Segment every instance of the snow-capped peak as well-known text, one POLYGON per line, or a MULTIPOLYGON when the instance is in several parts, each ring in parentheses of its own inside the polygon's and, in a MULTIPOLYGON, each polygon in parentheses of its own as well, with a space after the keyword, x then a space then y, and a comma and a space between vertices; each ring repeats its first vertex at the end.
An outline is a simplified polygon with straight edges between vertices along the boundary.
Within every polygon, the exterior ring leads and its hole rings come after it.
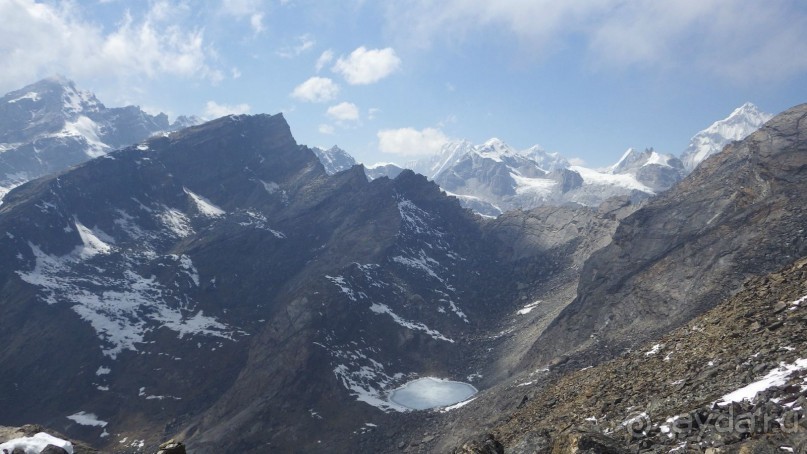
POLYGON ((687 149, 682 153, 681 158, 687 171, 691 171, 701 162, 710 156, 721 151, 729 142, 741 140, 757 130, 773 116, 761 111, 754 104, 747 102, 733 111, 727 118, 718 121, 693 136, 687 149))
POLYGON ((662 166, 671 167, 670 161, 674 159, 672 155, 661 154, 656 152, 651 149, 651 153, 647 160, 642 166, 653 165, 657 165, 662 166))
POLYGON ((551 172, 563 168, 567 168, 571 165, 568 160, 567 160, 557 152, 548 152, 538 145, 534 145, 518 153, 538 163, 540 168, 547 172, 551 172))
POLYGON ((514 155, 516 153, 514 149, 509 146, 503 141, 497 138, 491 138, 480 146, 476 150, 479 155, 498 161, 500 161, 502 157, 514 155))
POLYGON ((638 154, 636 150, 631 147, 626 150, 621 157, 615 164, 610 167, 611 171, 614 172, 621 168, 627 167, 638 159, 638 154))
POLYGON ((68 81, 68 83, 61 85, 63 90, 62 98, 63 104, 63 111, 67 114, 78 114, 86 112, 93 112, 99 110, 101 104, 91 92, 77 89, 72 81, 68 81))
POLYGON ((332 174, 346 170, 357 164, 354 158, 344 150, 335 145, 326 150, 318 147, 313 147, 312 149, 325 168, 325 169, 328 174, 332 174))

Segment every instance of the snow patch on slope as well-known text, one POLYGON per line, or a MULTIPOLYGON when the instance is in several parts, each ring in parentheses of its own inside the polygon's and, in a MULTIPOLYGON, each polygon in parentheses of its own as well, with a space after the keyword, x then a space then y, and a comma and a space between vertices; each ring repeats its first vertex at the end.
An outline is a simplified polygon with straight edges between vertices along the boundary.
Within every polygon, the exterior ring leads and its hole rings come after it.
POLYGON ((205 198, 199 195, 194 193, 183 186, 183 191, 188 195, 189 195, 195 204, 197 209, 201 215, 211 218, 224 216, 226 212, 205 198))
POLYGON ((166 227, 178 237, 183 238, 192 235, 194 231, 190 224, 190 219, 181 212, 171 207, 164 206, 162 211, 158 215, 159 218, 166 227))
POLYGON ((69 304, 72 310, 92 326, 102 343, 101 349, 104 354, 114 359, 125 350, 137 351, 137 344, 143 342, 145 334, 160 326, 165 327, 177 333, 179 338, 191 335, 213 336, 233 340, 237 331, 195 309, 195 303, 186 294, 177 292, 159 283, 154 276, 146 277, 135 271, 145 258, 123 252, 117 256, 118 260, 99 274, 100 266, 108 263, 99 255, 81 255, 81 245, 73 253, 60 257, 44 253, 38 246, 29 243, 35 262, 33 270, 17 272, 22 280, 40 289, 39 299, 49 304, 69 304))
POLYGON ((29 99, 34 102, 38 101, 40 99, 40 95, 38 93, 34 92, 29 92, 17 98, 8 101, 9 104, 14 103, 16 103, 23 100, 29 99))
POLYGON ((414 322, 404 319, 396 314, 386 305, 378 303, 373 303, 369 309, 376 314, 387 314, 399 325, 414 331, 421 331, 433 338, 437 340, 441 340, 454 343, 454 340, 446 337, 439 332, 430 328, 422 323, 414 322))
POLYGON ((99 230, 94 231, 86 227, 77 220, 79 219, 74 219, 74 224, 81 238, 83 245, 78 253, 84 259, 92 257, 99 254, 105 255, 112 252, 113 248, 99 237, 105 237, 110 243, 115 241, 110 237, 99 230))
POLYGON ((730 393, 723 396, 717 400, 717 405, 724 406, 734 402, 740 402, 744 400, 750 401, 755 397, 758 392, 768 389, 774 386, 781 386, 787 383, 789 376, 795 372, 807 369, 807 359, 797 359, 793 364, 780 363, 779 367, 771 371, 760 379, 730 393))
POLYGON ((106 427, 109 422, 101 420, 93 413, 89 413, 82 411, 80 411, 67 417, 67 418, 81 425, 87 426, 100 427, 106 427))
POLYGON ((511 172, 510 175, 516 183, 516 194, 526 194, 537 195, 543 197, 549 197, 553 192, 558 183, 554 180, 543 178, 530 178, 521 176, 511 172))
POLYGON ((602 185, 615 186, 632 190, 636 190, 650 194, 654 194, 654 190, 639 182, 634 176, 627 174, 613 174, 601 172, 591 169, 579 166, 571 166, 570 169, 580 174, 584 181, 584 184, 591 185, 602 185))
POLYGON ((94 158, 105 155, 110 149, 109 145, 105 144, 100 138, 100 126, 87 116, 81 115, 71 122, 66 122, 62 130, 54 135, 54 137, 76 137, 83 138, 87 143, 88 147, 86 151, 87 157, 94 158))

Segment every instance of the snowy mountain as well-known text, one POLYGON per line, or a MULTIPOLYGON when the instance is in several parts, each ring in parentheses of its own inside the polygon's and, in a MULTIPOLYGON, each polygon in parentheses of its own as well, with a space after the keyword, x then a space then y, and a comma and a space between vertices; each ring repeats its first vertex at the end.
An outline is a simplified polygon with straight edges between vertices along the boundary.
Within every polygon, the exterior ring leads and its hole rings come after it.
POLYGON ((654 193, 668 189, 683 178, 685 174, 682 162, 672 155, 659 153, 652 148, 645 149, 642 153, 631 147, 625 152, 620 160, 608 169, 612 175, 627 175, 633 177, 636 181, 654 193))
POLYGON ((499 139, 493 138, 478 146, 466 141, 449 142, 435 155, 406 165, 434 181, 449 194, 459 198, 463 205, 483 215, 496 216, 507 210, 532 208, 543 205, 562 205, 568 203, 595 206, 612 197, 628 197, 635 200, 645 198, 668 188, 681 178, 681 164, 676 158, 649 150, 644 152, 629 150, 620 162, 606 169, 598 170, 574 165, 557 153, 550 153, 537 146, 518 151, 499 139))
POLYGON ((758 129, 766 122, 771 119, 774 115, 762 112, 752 103, 747 103, 734 110, 727 118, 717 121, 705 129, 693 136, 688 147, 681 155, 681 160, 687 173, 691 172, 701 162, 710 156, 721 151, 729 142, 742 140, 758 129))
POLYGON ((326 172, 330 175, 349 169, 357 164, 354 158, 344 150, 335 145, 326 150, 318 147, 311 147, 312 150, 325 168, 326 172))
POLYGON ((399 175, 405 169, 393 163, 376 163, 376 164, 365 166, 365 172, 369 180, 372 180, 381 177, 385 177, 393 179, 399 175))
MULTIPOLYGON (((647 198, 669 189, 688 174, 703 160, 722 149, 729 142, 742 139, 760 127, 771 115, 759 111, 753 104, 747 103, 734 111, 728 118, 718 121, 692 138, 691 144, 679 159, 671 155, 660 153, 651 148, 641 151, 631 148, 627 150, 616 164, 603 169, 595 169, 573 165, 557 153, 550 153, 537 146, 518 151, 495 137, 477 146, 468 141, 456 141, 448 143, 435 155, 404 165, 439 184, 447 193, 458 198, 464 206, 484 215, 495 216, 512 209, 526 209, 543 205, 561 205, 567 203, 595 206, 612 197, 627 197, 634 201, 647 198)), ((385 169, 381 168, 373 172, 373 178, 383 174, 385 169)))
POLYGON ((141 141, 155 134, 179 129, 200 122, 197 117, 179 117, 172 125, 165 114, 153 116, 134 106, 107 108, 91 92, 79 90, 72 81, 59 77, 51 77, 11 92, 0 98, 0 199, 12 188, 24 182, 46 174, 60 171, 68 167, 105 154, 112 150, 141 141))

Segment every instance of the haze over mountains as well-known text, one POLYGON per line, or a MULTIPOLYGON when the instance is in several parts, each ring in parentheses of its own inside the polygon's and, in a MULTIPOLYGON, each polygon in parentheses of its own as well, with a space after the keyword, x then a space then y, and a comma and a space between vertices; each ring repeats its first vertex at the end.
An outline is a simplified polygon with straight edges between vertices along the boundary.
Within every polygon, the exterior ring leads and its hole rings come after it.
POLYGON ((462 140, 404 170, 388 165, 363 168, 341 148, 315 149, 297 143, 283 115, 234 115, 187 127, 133 108, 109 109, 65 80, 48 79, 4 97, 2 127, 9 172, 26 173, 11 183, 0 209, 0 425, 36 423, 108 452, 153 453, 167 438, 181 439, 192 453, 252 452, 377 452, 538 453, 716 451, 795 452, 807 441, 807 431, 785 431, 787 421, 805 425, 807 356, 806 273, 807 103, 770 118, 748 103, 694 137, 683 157, 630 149, 609 169, 590 170, 536 147, 519 151, 494 138, 478 146, 462 140), (389 398, 396 389, 423 377, 460 382, 480 392, 459 404, 416 411, 389 398), (717 424, 684 425, 685 420, 732 413, 777 420, 752 434, 719 432, 717 424))

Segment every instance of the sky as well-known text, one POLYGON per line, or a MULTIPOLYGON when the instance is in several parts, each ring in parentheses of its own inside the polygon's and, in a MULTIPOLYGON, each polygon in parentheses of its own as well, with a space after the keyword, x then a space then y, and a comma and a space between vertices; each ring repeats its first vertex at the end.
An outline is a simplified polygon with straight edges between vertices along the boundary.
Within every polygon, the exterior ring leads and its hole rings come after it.
POLYGON ((749 100, 766 112, 777 113, 807 100, 807 3, 802 0, 433 0, 137 0, 86 0, 60 1, 0 0, 0 92, 5 93, 54 74, 69 77, 82 89, 93 91, 106 106, 138 105, 150 113, 165 112, 171 117, 194 114, 207 119, 229 114, 283 113, 298 143, 321 147, 340 146, 362 163, 405 162, 435 153, 446 141, 464 139, 479 144, 495 136, 518 150, 535 145, 595 168, 614 163, 628 147, 647 148, 677 155, 686 148, 691 136, 749 100))

